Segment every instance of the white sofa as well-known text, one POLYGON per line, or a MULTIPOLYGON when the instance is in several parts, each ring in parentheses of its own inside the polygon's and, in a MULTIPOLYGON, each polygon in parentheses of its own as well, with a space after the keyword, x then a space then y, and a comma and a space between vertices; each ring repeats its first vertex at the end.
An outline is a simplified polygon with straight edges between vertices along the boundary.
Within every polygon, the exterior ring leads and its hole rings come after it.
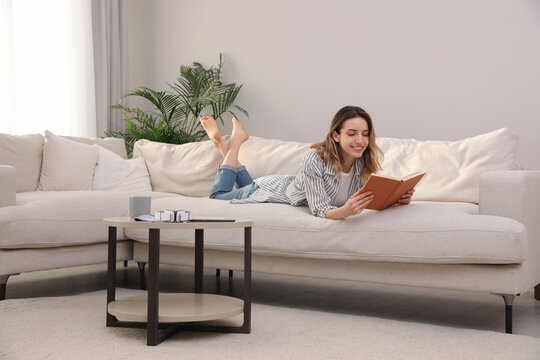
MULTIPOLYGON (((19 188, 22 172, 28 159, 8 162, 0 158, 0 182, 0 271, 4 291, 8 275, 23 272, 105 262, 107 232, 101 221, 102 217, 128 215, 128 196, 149 194, 153 197, 152 210, 187 209, 197 215, 253 218, 253 271, 282 274, 472 291, 502 295, 507 306, 507 332, 511 332, 511 311, 514 297, 540 284, 540 171, 515 170, 514 159, 518 138, 506 129, 454 142, 379 138, 378 142, 385 153, 382 172, 399 176, 423 169, 428 173, 417 188, 414 200, 410 205, 394 207, 380 212, 368 211, 340 222, 311 216, 308 208, 279 204, 236 204, 207 198, 221 157, 209 141, 176 146, 141 140, 135 144, 134 157, 144 159, 153 191, 39 191, 19 188)), ((308 144, 251 137, 242 148, 240 158, 255 178, 267 174, 296 172, 308 144)), ((205 267, 242 269, 242 232, 231 230, 205 231, 205 267)), ((180 231, 161 231, 163 263, 193 265, 193 233, 180 231)), ((146 263, 148 234, 144 231, 129 229, 123 233, 118 260, 135 259, 140 265, 146 263)), ((0 137, 0 150, 7 139, 15 142, 8 134, 0 137)), ((94 183, 100 172, 95 168, 94 183)), ((41 182, 39 174, 32 184, 41 182)), ((39 163, 37 150, 33 161, 39 163)))

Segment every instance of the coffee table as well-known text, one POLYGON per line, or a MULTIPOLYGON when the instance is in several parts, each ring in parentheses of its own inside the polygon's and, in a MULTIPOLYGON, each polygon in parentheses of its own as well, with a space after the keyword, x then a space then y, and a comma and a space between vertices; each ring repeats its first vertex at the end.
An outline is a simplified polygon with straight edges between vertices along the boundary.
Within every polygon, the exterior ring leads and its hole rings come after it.
POLYGON ((180 223, 135 221, 127 217, 115 217, 102 220, 108 228, 108 273, 106 326, 111 327, 147 328, 147 345, 155 346, 179 330, 250 333, 251 315, 251 232, 253 221, 248 219, 237 219, 233 222, 225 222, 217 218, 205 218, 206 222, 192 222, 180 223), (231 228, 244 228, 244 284, 243 299, 227 296, 211 294, 203 294, 204 229, 229 229, 231 228), (195 234, 195 284, 193 293, 159 294, 160 233, 161 229, 193 229, 195 234), (148 229, 149 233, 148 275, 147 294, 116 300, 116 248, 118 227, 148 229), (196 322, 228 318, 243 313, 243 323, 240 327, 202 324, 196 322))

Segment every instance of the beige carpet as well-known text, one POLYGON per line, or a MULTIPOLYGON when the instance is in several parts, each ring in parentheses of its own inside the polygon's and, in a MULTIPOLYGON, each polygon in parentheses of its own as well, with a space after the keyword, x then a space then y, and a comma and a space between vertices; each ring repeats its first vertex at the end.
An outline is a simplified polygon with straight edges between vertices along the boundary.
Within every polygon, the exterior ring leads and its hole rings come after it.
MULTIPOLYGON (((531 337, 484 331, 453 328, 367 317, 276 307, 258 304, 253 305, 251 334, 224 334, 189 332, 178 333, 155 348, 146 346, 146 332, 142 329, 106 328, 105 323, 106 291, 100 291, 75 296, 47 298, 15 299, 0 302, 0 359, 131 359, 374 359, 540 359, 540 339, 531 337)), ((117 297, 140 293, 134 290, 117 289, 117 297)))

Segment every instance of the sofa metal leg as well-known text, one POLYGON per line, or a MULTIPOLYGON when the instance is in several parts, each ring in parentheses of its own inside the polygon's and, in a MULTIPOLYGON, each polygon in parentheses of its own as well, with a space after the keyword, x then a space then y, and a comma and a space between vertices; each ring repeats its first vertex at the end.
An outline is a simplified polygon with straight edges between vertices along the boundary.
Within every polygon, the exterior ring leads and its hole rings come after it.
POLYGON ((124 260, 124 267, 127 267, 128 265, 128 261, 126 260, 124 260))
POLYGON ((537 284, 534 289, 534 296, 536 300, 540 300, 540 284, 537 284))
POLYGON ((511 334, 512 332, 512 313, 513 305, 515 298, 518 295, 502 294, 494 294, 500 296, 503 298, 505 305, 505 327, 506 333, 511 334))
MULTIPOLYGON (((216 277, 220 277, 221 271, 221 269, 216 269, 216 277)), ((229 277, 233 277, 233 270, 229 270, 229 277)))
POLYGON ((139 268, 140 286, 141 291, 142 290, 146 290, 145 275, 145 271, 144 271, 146 264, 146 262, 142 262, 138 261, 137 263, 139 268))
MULTIPOLYGON (((216 277, 220 277, 221 271, 221 269, 216 269, 216 277)), ((233 275, 233 270, 229 270, 229 277, 232 277, 233 275)))
POLYGON ((6 275, 1 275, 0 278, 0 301, 5 300, 6 296, 6 286, 8 279, 12 274, 8 274, 6 275))

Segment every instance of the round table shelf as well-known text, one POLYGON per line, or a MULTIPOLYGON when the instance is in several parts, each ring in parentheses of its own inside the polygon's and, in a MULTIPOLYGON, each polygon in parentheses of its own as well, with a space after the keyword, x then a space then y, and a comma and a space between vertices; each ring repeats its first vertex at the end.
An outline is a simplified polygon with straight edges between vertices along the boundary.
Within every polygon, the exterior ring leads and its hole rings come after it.
MULTIPOLYGON (((161 293, 159 296, 159 323, 170 323, 183 322, 204 321, 222 319, 237 315, 243 313, 244 300, 232 297, 220 295, 196 293, 161 293)), ((109 303, 108 308, 108 312, 120 321, 147 322, 147 295, 139 295, 121 299, 109 303)))

